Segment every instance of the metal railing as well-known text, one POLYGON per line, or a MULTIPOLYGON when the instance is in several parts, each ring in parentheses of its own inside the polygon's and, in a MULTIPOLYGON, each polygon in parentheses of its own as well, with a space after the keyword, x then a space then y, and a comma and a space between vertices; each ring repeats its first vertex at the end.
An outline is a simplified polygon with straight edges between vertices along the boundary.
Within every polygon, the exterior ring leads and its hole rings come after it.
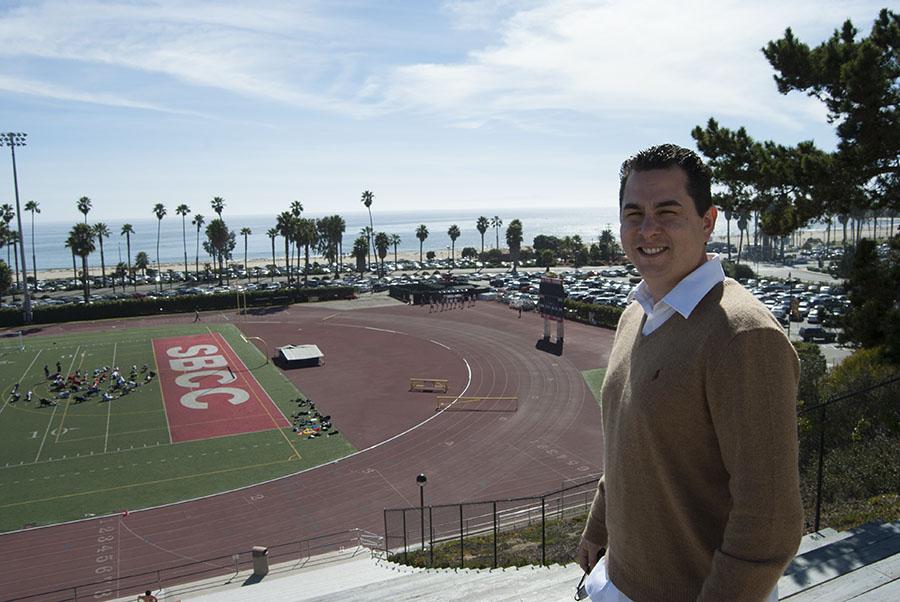
MULTIPOLYGON (((548 551, 559 547, 567 534, 563 526, 566 519, 580 518, 587 512, 593 500, 599 478, 593 477, 542 495, 420 507, 384 509, 385 525, 384 552, 389 557, 402 557, 402 562, 434 567, 436 545, 445 550, 453 547, 452 556, 458 560, 458 567, 496 567, 510 562, 520 564, 548 564, 548 551), (531 537, 540 538, 540 546, 517 540, 516 533, 523 530, 532 530, 531 537)), ((441 566, 447 565, 448 558, 441 561, 441 566)))
MULTIPOLYGON (((58 589, 23 595, 2 599, 8 602, 64 602, 82 600, 102 600, 128 595, 148 589, 157 590, 217 576, 234 575, 252 567, 251 550, 243 550, 230 554, 205 558, 114 578, 100 579, 58 589)), ((307 561, 314 556, 346 547, 364 547, 374 551, 383 548, 382 536, 360 529, 352 529, 299 540, 275 544, 268 547, 268 562, 307 561)))
MULTIPOLYGON (((863 396, 867 393, 895 383, 900 382, 900 374, 889 378, 860 389, 837 395, 807 408, 802 408, 797 412, 798 417, 818 411, 817 430, 818 434, 817 441, 816 458, 817 464, 815 506, 813 528, 815 532, 820 531, 823 495, 824 463, 826 452, 826 431, 828 424, 827 409, 832 405, 853 400, 858 400, 862 403, 869 401, 863 396)), ((896 400, 895 411, 900 407, 900 400, 896 400)))
MULTIPOLYGON (((539 496, 417 507, 384 509, 385 528, 384 551, 389 558, 408 564, 435 567, 435 548, 442 554, 438 566, 465 568, 496 568, 504 565, 504 542, 512 539, 503 533, 536 525, 540 526, 540 541, 531 557, 535 564, 546 565, 548 556, 548 529, 557 530, 567 516, 584 515, 590 506, 598 479, 592 478, 539 496), (447 546, 452 546, 452 553, 447 553, 447 546)), ((817 462, 813 530, 819 532, 821 525, 825 457, 828 451, 826 445, 827 407, 850 400, 866 404, 865 394, 900 381, 898 375, 863 388, 835 396, 823 402, 798 410, 797 417, 818 412, 816 450, 808 450, 817 462)), ((574 543, 569 551, 570 559, 574 553, 580 526, 574 535, 569 533, 568 541, 574 543)), ((507 558, 519 562, 524 554, 507 554, 507 558)), ((531 541, 537 540, 537 533, 529 533, 531 541)), ((555 542, 564 540, 561 534, 556 534, 555 542)), ((523 541, 519 548, 527 547, 523 541)))

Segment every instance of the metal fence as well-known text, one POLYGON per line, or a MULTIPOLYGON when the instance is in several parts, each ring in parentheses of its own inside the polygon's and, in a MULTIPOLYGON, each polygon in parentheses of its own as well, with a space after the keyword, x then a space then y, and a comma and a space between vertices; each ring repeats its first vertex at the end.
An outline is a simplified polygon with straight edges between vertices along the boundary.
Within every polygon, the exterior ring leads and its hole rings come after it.
POLYGON ((595 476, 543 495, 410 508, 388 509, 384 510, 385 530, 384 547, 386 554, 405 563, 423 566, 436 566, 435 553, 439 553, 438 566, 482 568, 510 565, 547 564, 564 555, 570 555, 572 525, 566 521, 582 520, 593 499, 598 480, 595 476))
MULTIPOLYGON (((900 374, 852 391, 834 396, 822 402, 799 410, 798 417, 811 417, 815 427, 815 441, 816 481, 814 497, 814 512, 811 523, 812 531, 819 531, 821 526, 822 505, 828 494, 824 487, 825 459, 835 440, 840 437, 835 428, 846 430, 853 427, 854 421, 863 419, 866 413, 866 406, 871 403, 877 403, 877 394, 888 393, 887 411, 878 412, 877 421, 879 426, 892 432, 895 437, 900 427, 900 391, 894 392, 897 387, 883 391, 887 387, 900 383, 900 374)), ((855 445, 864 443, 861 437, 855 445)), ((894 466, 894 470, 900 472, 900 467, 894 466)), ((851 474, 843 478, 852 478, 851 474)), ((898 482, 892 483, 897 488, 898 482)))
MULTIPOLYGON (((583 521, 592 501, 598 478, 591 478, 539 496, 384 510, 385 552, 392 560, 417 566, 460 568, 482 568, 528 564, 545 564, 572 561, 583 524, 573 524, 566 519, 575 518, 583 521)), ((823 501, 829 496, 824 484, 825 458, 834 442, 836 432, 847 429, 848 416, 865 411, 866 405, 874 400, 873 392, 886 393, 883 389, 900 381, 899 375, 798 410, 798 417, 811 417, 815 436, 805 438, 805 453, 816 465, 814 491, 805 496, 805 505, 814 509, 806 521, 807 529, 820 530, 823 501), (828 413, 828 408, 853 401, 853 412, 828 413)), ((890 430, 900 423, 900 394, 894 395, 890 389, 886 391, 895 401, 880 419, 890 430)))
MULTIPOLYGON (((1 599, 10 602, 64 602, 82 600, 104 600, 130 595, 150 589, 156 590, 218 576, 233 575, 252 567, 251 550, 242 550, 230 554, 200 559, 187 563, 182 562, 149 571, 96 580, 55 590, 1 599)), ((352 529, 295 541, 280 543, 268 547, 268 558, 270 563, 294 561, 300 563, 314 556, 342 548, 361 547, 377 550, 383 547, 381 536, 359 529, 352 529)))

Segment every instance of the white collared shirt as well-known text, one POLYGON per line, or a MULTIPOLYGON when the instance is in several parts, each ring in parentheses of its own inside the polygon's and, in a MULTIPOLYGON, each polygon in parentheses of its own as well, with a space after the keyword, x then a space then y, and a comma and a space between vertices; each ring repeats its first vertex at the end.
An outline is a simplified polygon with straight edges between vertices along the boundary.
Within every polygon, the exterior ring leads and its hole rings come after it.
POLYGON ((645 282, 641 281, 628 296, 628 301, 635 300, 641 305, 647 317, 642 330, 644 336, 648 335, 663 325, 677 310, 686 320, 706 294, 717 284, 723 281, 725 276, 721 263, 721 257, 717 254, 707 254, 707 260, 684 278, 659 301, 654 304, 653 299, 645 282))

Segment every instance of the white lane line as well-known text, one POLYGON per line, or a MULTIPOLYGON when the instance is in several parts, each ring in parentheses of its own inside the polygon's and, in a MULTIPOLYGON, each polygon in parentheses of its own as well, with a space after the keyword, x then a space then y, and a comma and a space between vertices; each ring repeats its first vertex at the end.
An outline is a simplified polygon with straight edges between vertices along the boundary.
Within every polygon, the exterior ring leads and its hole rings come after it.
POLYGON ((49 421, 43 438, 35 459, 32 463, 37 463, 42 451, 43 447, 45 443, 54 419, 56 411, 57 411, 59 406, 57 404, 54 408, 53 412, 49 421))
POLYGON ((392 330, 379 328, 367 326, 363 327, 368 330, 375 331, 390 333, 395 334, 403 334, 399 332, 394 330, 392 330))
POLYGON ((428 340, 431 342, 444 348, 448 350, 450 350, 452 349, 448 346, 444 344, 434 340, 428 340))
POLYGON ((378 469, 372 469, 390 488, 394 490, 397 495, 406 503, 411 506, 413 503, 389 481, 384 476, 378 469))

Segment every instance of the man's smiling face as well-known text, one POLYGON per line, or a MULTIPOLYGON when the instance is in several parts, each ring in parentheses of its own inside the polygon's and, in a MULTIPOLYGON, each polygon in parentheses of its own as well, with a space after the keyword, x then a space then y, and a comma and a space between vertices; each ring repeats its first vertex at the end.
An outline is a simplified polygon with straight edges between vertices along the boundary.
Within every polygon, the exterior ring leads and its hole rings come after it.
POLYGON ((632 172, 627 179, 622 197, 620 235, 626 255, 642 275, 656 303, 666 295, 676 284, 706 260, 705 246, 715 226, 716 210, 713 206, 702 216, 698 215, 695 205, 687 191, 687 176, 680 167, 632 172))

